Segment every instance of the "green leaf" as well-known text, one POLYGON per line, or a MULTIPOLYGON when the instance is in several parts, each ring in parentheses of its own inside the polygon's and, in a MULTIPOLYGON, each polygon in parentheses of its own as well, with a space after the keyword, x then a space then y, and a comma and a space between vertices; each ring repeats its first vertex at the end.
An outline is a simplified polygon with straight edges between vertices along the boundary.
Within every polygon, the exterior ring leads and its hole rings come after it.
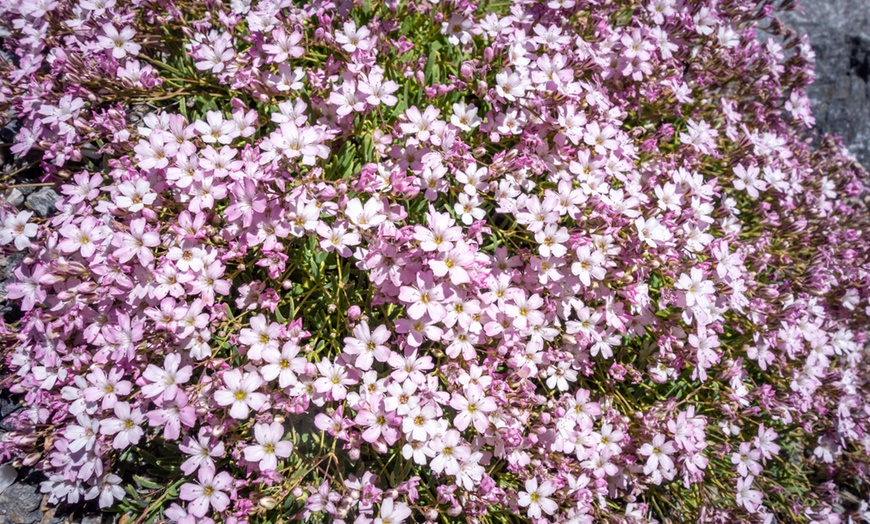
POLYGON ((157 482, 150 480, 138 475, 133 475, 133 480, 140 486, 144 488, 151 489, 161 489, 165 487, 165 486, 157 482))

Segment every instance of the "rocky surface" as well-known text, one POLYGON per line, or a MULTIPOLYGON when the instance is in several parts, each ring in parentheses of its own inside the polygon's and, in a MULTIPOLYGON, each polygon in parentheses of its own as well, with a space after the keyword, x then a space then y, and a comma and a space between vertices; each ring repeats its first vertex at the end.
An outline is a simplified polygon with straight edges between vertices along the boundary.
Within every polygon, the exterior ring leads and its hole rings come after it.
POLYGON ((27 196, 26 201, 27 205, 37 215, 42 218, 55 214, 57 210, 55 204, 60 196, 52 189, 48 187, 44 187, 39 190, 27 196))
POLYGON ((15 483, 10 486, 0 494, 0 520, 12 524, 32 524, 40 521, 43 517, 40 507, 42 499, 42 495, 38 493, 35 487, 22 483, 15 483))
POLYGON ((840 135, 852 154, 866 167, 870 170, 870 0, 803 0, 799 9, 786 14, 783 19, 788 25, 806 33, 816 54, 816 80, 807 93, 811 99, 818 132, 840 135))

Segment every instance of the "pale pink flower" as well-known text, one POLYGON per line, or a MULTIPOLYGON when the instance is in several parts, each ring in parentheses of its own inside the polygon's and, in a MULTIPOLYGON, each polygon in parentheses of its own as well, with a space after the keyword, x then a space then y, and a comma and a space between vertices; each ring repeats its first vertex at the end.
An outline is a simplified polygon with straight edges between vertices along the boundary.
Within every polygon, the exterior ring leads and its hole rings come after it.
POLYGON ((258 411, 266 404, 267 396, 256 391, 264 384, 262 378, 255 372, 247 372, 243 375, 241 370, 233 369, 223 374, 223 380, 225 387, 215 392, 214 397, 216 403, 221 406, 231 406, 229 414, 236 419, 243 420, 248 417, 251 409, 258 411))
POLYGON ((476 387, 472 387, 467 390, 464 395, 454 392, 451 399, 450 406, 457 411, 457 415, 453 421, 454 426, 460 431, 464 431, 469 425, 473 425, 476 430, 481 434, 485 433, 490 423, 488 415, 497 410, 496 398, 486 396, 482 389, 476 387))
POLYGON ((366 370, 370 369, 374 361, 387 362, 391 352, 390 348, 385 344, 391 335, 386 326, 380 325, 372 332, 369 327, 367 322, 361 321, 353 330, 353 337, 347 337, 343 340, 345 344, 344 353, 356 356, 354 366, 361 370, 366 370))
POLYGON ((543 482, 539 486, 537 478, 531 478, 525 481, 525 491, 518 491, 517 503, 522 507, 526 507, 528 516, 536 519, 542 517, 542 511, 548 515, 552 515, 557 511, 559 506, 553 499, 548 497, 556 491, 556 487, 548 480, 543 482))
POLYGON ((239 338, 239 343, 249 346, 246 356, 251 360, 261 360, 263 352, 268 349, 276 349, 279 347, 281 332, 281 326, 276 322, 267 323, 267 318, 261 314, 251 318, 250 323, 250 328, 243 328, 240 333, 239 338))
POLYGON ((119 402, 114 405, 115 417, 103 420, 100 425, 100 433, 106 435, 115 435, 112 445, 113 449, 124 449, 131 445, 137 444, 145 432, 140 425, 146 420, 139 408, 131 410, 129 403, 125 402, 119 402))
POLYGON ((0 245, 4 245, 12 242, 17 250, 22 250, 27 249, 31 244, 31 238, 36 236, 38 232, 38 228, 37 224, 28 222, 33 213, 29 211, 19 211, 17 215, 7 214, 3 220, 3 227, 0 231, 0 245))
POLYGON ((293 446, 291 442, 283 440, 284 432, 283 426, 277 422, 273 422, 270 424, 255 424, 254 431, 257 444, 248 446, 244 450, 245 460, 252 462, 259 462, 258 465, 261 471, 272 470, 276 470, 279 458, 287 458, 292 454, 293 446))
POLYGON ((394 502, 394 499, 390 498, 385 498, 381 503, 378 517, 374 519, 374 524, 402 524, 405 520, 411 516, 411 510, 406 504, 399 502, 394 502))
POLYGON ((110 23, 105 23, 102 27, 105 36, 99 35, 96 38, 103 48, 111 50, 114 58, 120 60, 126 57, 128 54, 133 55, 137 55, 142 46, 132 41, 136 33, 131 27, 123 27, 120 31, 110 23))
POLYGON ((204 517, 209 510, 210 505, 215 511, 222 512, 230 505, 230 498, 225 492, 232 488, 234 481, 228 472, 215 473, 215 469, 204 467, 198 470, 198 483, 185 483, 180 487, 179 498, 188 502, 188 512, 195 517, 204 517))
POLYGON ((750 475, 742 478, 738 478, 737 483, 735 499, 737 504, 741 505, 750 513, 756 513, 762 502, 763 494, 761 491, 751 489, 754 477, 750 475))
POLYGON ((307 361, 304 357, 297 357, 300 347, 293 341, 284 342, 284 344, 280 352, 275 348, 268 348, 263 351, 262 358, 267 364, 260 369, 261 376, 267 381, 273 381, 276 377, 280 388, 287 388, 296 385, 298 381, 296 373, 305 373, 307 361))
POLYGON ((443 437, 432 440, 429 444, 430 449, 436 454, 430 462, 429 466, 435 472, 454 476, 458 474, 460 469, 460 463, 465 461, 470 457, 471 449, 462 439, 459 431, 451 429, 445 433, 443 437))
POLYGON ((170 353, 164 358, 163 367, 158 367, 153 364, 149 364, 143 373, 143 377, 151 383, 142 386, 142 392, 148 399, 162 395, 163 400, 170 400, 175 398, 179 390, 178 386, 184 384, 191 378, 193 368, 189 365, 179 368, 181 364, 181 355, 177 353, 170 353))
POLYGON ((185 437, 179 446, 180 451, 191 456, 181 464, 180 469, 188 476, 200 468, 214 469, 215 465, 214 458, 224 457, 225 451, 224 443, 220 440, 211 438, 207 430, 201 430, 199 437, 195 440, 190 437, 185 437))

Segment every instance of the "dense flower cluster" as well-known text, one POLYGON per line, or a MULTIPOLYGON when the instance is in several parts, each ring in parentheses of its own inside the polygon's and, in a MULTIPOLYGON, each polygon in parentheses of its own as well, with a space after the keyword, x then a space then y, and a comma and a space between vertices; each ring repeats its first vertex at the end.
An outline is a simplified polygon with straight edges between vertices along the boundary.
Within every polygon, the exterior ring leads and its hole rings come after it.
POLYGON ((1 328, 6 343, 3 386, 21 395, 25 407, 0 440, 0 459, 44 471, 42 490, 56 504, 96 500, 99 506, 172 522, 272 522, 289 519, 382 524, 443 519, 476 522, 853 522, 869 516, 870 376, 865 348, 870 307, 870 225, 862 169, 831 140, 812 150, 805 134, 813 122, 803 88, 813 79, 808 41, 781 27, 767 0, 415 0, 379 2, 260 0, 2 0, 8 60, 3 67, 0 102, 20 120, 12 151, 20 160, 35 159, 63 196, 54 217, 42 220, 4 204, 0 245, 26 255, 7 291, 25 315, 1 328))

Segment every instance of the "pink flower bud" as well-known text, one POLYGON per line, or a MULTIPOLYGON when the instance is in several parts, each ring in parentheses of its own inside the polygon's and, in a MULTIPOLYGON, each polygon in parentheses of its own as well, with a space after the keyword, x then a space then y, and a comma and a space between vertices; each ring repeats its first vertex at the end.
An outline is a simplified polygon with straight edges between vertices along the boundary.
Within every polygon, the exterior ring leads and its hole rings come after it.
POLYGON ((347 313, 349 318, 354 321, 358 320, 361 314, 361 310, 359 306, 354 305, 349 308, 347 313))

